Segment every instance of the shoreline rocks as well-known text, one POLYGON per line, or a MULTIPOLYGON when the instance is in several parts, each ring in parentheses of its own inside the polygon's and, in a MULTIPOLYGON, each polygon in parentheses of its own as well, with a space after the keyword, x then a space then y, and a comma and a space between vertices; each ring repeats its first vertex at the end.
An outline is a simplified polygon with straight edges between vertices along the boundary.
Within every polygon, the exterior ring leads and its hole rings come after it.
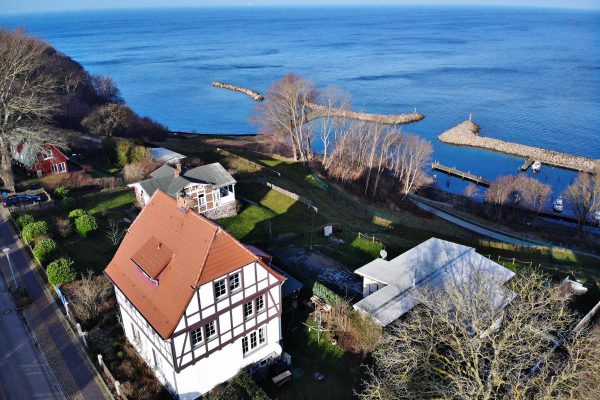
POLYGON ((592 172, 594 168, 600 167, 600 160, 588 158, 541 148, 504 141, 488 137, 478 135, 480 127, 469 119, 457 125, 438 136, 439 140, 445 143, 456 145, 475 147, 537 160, 545 164, 578 171, 588 172, 592 172))

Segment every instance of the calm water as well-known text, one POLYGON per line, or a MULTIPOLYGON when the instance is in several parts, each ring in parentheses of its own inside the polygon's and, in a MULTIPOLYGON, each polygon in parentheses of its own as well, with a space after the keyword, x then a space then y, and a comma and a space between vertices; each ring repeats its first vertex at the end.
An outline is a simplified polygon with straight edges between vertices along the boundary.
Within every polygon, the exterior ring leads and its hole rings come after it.
MULTIPOLYGON (((428 116, 422 122, 407 126, 403 130, 420 134, 433 142, 437 161, 491 178, 516 171, 522 159, 480 150, 447 146, 436 140, 438 134, 473 114, 484 135, 600 159, 600 13, 575 11, 456 8, 399 8, 263 8, 118 11, 0 16, 0 24, 25 27, 29 32, 46 40, 93 72, 109 75, 115 79, 128 103, 138 112, 158 120, 172 129, 216 133, 248 133, 257 130, 248 121, 254 105, 251 99, 239 94, 210 87, 211 80, 222 80, 262 91, 273 81, 291 70, 314 80, 320 86, 335 85, 350 93, 354 108, 372 112, 388 113, 409 112, 415 108, 428 116)), ((557 194, 573 178, 573 173, 544 166, 538 177, 553 185, 557 194)), ((440 186, 456 191, 462 188, 462 182, 439 177, 440 186)))

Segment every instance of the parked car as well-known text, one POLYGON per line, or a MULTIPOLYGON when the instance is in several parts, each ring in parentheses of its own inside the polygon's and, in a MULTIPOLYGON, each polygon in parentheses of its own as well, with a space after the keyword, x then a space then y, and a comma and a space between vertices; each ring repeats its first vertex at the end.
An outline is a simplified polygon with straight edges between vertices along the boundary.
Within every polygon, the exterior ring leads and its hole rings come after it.
POLYGON ((593 215, 593 219, 598 222, 600 222, 600 210, 596 210, 593 215))
POLYGON ((5 198, 11 194, 11 192, 5 189, 1 189, 0 192, 0 198, 4 199, 5 198))
POLYGON ((556 199, 553 205, 553 208, 555 212, 562 212, 564 208, 563 200, 562 197, 560 197, 556 199))
POLYGON ((16 206, 16 205, 42 201, 42 197, 39 195, 33 195, 18 194, 10 196, 4 198, 2 205, 6 208, 10 206, 16 206))

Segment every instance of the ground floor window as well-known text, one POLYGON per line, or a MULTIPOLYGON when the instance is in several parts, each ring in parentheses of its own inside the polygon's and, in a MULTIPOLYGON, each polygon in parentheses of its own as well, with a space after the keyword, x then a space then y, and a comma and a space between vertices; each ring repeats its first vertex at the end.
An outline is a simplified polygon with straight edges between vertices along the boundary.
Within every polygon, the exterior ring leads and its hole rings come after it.
POLYGON ((263 326, 252 332, 246 336, 242 340, 242 346, 243 354, 245 355, 252 350, 265 343, 266 343, 266 326, 263 326))
POLYGON ((66 171, 66 167, 64 162, 62 163, 60 163, 51 165, 51 172, 54 173, 59 173, 64 172, 66 171))

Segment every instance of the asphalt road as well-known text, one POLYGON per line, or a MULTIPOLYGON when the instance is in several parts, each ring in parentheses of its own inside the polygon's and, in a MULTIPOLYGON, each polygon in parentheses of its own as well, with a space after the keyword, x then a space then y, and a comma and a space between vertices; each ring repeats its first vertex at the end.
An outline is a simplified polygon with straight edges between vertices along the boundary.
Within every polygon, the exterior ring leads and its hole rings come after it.
POLYGON ((38 354, 31 341, 25 326, 18 315, 5 281, 0 276, 0 399, 16 400, 29 399, 58 399, 46 373, 44 366, 40 361, 38 354))

